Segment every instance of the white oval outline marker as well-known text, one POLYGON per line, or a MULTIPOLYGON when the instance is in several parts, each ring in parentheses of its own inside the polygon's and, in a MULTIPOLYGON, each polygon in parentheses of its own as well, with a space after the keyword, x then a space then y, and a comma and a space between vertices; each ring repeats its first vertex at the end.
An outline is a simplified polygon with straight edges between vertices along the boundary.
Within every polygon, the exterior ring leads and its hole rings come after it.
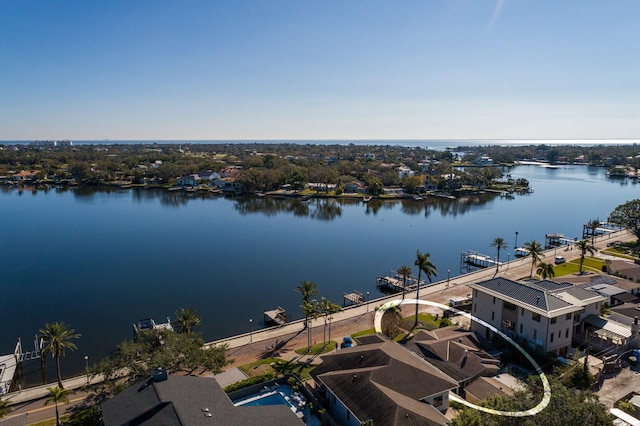
MULTIPOLYGON (((528 410, 522 411, 501 411, 473 404, 461 398, 451 391, 448 398, 454 401, 471 408, 484 412, 496 415, 515 417, 523 417, 536 415, 547 407, 550 402, 551 395, 551 391, 548 379, 534 359, 519 345, 508 336, 493 326, 480 319, 475 317, 468 313, 446 305, 426 300, 417 300, 418 303, 451 311, 477 322, 490 329, 502 337, 513 346, 532 364, 539 376, 543 385, 544 391, 542 400, 534 407, 528 410)), ((381 333, 381 322, 383 314, 389 309, 404 304, 416 304, 416 299, 393 300, 378 307, 374 317, 374 328, 377 333, 381 333)))

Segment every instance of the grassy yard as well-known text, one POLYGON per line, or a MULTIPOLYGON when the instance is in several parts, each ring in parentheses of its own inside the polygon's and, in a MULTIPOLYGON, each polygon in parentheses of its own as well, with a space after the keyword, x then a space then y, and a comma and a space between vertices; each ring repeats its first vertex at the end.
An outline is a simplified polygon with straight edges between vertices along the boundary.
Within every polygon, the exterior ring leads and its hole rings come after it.
MULTIPOLYGON (((580 259, 578 258, 566 263, 558 265, 554 265, 555 277, 559 277, 572 274, 575 274, 579 272, 579 267, 580 259)), ((599 258, 593 257, 586 257, 583 264, 583 271, 600 272, 602 271, 602 267, 606 265, 605 261, 599 258)))

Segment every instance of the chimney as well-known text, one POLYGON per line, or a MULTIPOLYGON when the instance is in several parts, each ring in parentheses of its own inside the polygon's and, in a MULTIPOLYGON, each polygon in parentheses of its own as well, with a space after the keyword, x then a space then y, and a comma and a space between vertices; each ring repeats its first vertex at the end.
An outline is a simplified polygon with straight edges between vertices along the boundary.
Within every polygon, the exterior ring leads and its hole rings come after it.
POLYGON ((156 382, 166 381, 168 379, 168 375, 167 370, 165 367, 159 367, 153 370, 153 381, 156 382))

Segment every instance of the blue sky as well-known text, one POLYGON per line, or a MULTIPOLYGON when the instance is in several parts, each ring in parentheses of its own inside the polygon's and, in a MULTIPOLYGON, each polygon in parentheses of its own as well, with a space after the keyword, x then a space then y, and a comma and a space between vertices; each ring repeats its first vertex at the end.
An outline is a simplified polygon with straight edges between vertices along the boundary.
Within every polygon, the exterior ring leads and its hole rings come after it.
POLYGON ((65 139, 586 139, 640 139, 640 3, 636 0, 459 0, 381 1, 377 0, 133 1, 61 1, 0 0, 0 140, 65 139))

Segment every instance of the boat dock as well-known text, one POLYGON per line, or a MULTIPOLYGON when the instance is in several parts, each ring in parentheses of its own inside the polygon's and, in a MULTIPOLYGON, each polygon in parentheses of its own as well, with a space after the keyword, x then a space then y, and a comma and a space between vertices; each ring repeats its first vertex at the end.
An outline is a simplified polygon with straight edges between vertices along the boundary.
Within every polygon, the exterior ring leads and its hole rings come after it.
MULTIPOLYGON (((377 288, 381 291, 389 293, 395 293, 411 291, 415 290, 417 286, 417 278, 410 276, 407 277, 405 286, 403 277, 396 274, 392 276, 381 276, 377 278, 377 288)), ((421 286, 426 282, 421 279, 421 286)))
POLYGON ((347 301, 354 305, 357 304, 362 304, 364 301, 364 297, 363 293, 356 290, 355 290, 351 293, 343 293, 343 306, 346 306, 347 301))
POLYGON ((465 266, 472 266, 482 268, 494 267, 502 264, 502 262, 499 262, 493 259, 489 256, 473 251, 467 251, 462 253, 461 254, 461 269, 465 266))
POLYGON ((278 305, 275 309, 271 310, 267 310, 263 312, 265 325, 277 325, 281 326, 286 324, 287 322, 286 310, 278 305))
POLYGON ((577 238, 573 239, 567 238, 562 234, 545 234, 545 249, 560 247, 561 246, 570 246, 577 242, 577 238))

